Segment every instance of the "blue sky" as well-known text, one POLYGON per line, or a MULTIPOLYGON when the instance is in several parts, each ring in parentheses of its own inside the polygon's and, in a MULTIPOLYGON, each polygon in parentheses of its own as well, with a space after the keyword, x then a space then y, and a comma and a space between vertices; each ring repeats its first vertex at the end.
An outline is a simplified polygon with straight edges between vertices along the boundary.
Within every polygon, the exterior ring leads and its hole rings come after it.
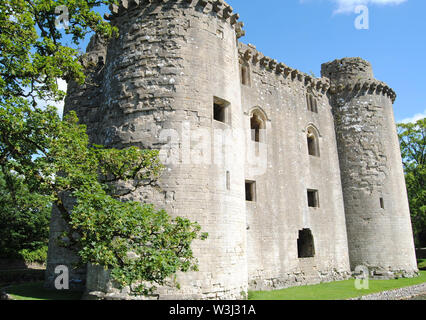
MULTIPOLYGON (((319 76, 322 63, 345 57, 362 57, 372 63, 375 77, 391 86, 398 95, 394 107, 395 118, 397 122, 412 120, 426 116, 426 99, 424 94, 426 90, 426 18, 426 1, 422 0, 266 0, 262 1, 244 0, 227 0, 245 24, 246 36, 239 41, 254 44, 262 53, 301 71, 319 76), (367 6, 369 13, 369 30, 360 30, 355 28, 355 20, 359 14, 354 13, 354 5, 362 3, 367 6)), ((87 40, 82 46, 84 49, 87 44, 87 40)))
MULTIPOLYGON (((252 43, 264 54, 306 73, 314 72, 316 76, 320 75, 321 64, 338 58, 349 57, 362 57, 372 63, 375 77, 391 86, 398 95, 394 108, 396 121, 406 120, 420 114, 426 116, 426 49, 426 0, 406 0, 399 4, 377 5, 371 2, 385 2, 389 0, 267 0, 262 1, 228 0, 228 2, 240 16, 240 20, 245 23, 246 36, 239 40, 245 43, 252 43), (359 30, 355 28, 355 20, 359 15, 352 11, 337 13, 339 9, 346 9, 338 6, 339 1, 342 5, 354 3, 366 3, 369 10, 369 30, 359 30)), ((402 0, 392 0, 398 2, 402 0)))

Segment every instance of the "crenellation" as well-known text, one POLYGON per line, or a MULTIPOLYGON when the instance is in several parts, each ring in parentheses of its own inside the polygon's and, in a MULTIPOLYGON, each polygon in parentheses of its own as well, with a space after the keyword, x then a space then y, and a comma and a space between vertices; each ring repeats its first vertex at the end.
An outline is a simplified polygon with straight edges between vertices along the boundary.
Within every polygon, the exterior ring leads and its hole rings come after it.
POLYGON ((242 22, 238 21, 240 17, 239 14, 233 12, 233 8, 220 0, 196 0, 196 3, 191 0, 136 0, 138 1, 130 0, 121 0, 119 5, 111 4, 109 7, 111 13, 103 16, 108 20, 114 22, 116 17, 123 16, 142 7, 150 8, 148 7, 155 5, 157 9, 164 5, 174 7, 185 6, 196 9, 198 8, 205 14, 212 15, 229 23, 235 30, 237 39, 244 36, 245 32, 243 29, 244 24, 242 22))
POLYGON ((255 67, 259 65, 261 67, 267 70, 275 72, 276 75, 281 76, 286 80, 289 76, 292 81, 297 81, 301 82, 307 87, 311 87, 318 91, 322 93, 326 93, 330 85, 329 84, 330 80, 326 77, 320 78, 314 78, 311 76, 298 70, 289 67, 283 63, 276 60, 272 58, 265 56, 261 53, 256 50, 256 47, 239 43, 239 50, 238 50, 241 61, 248 63, 255 67))

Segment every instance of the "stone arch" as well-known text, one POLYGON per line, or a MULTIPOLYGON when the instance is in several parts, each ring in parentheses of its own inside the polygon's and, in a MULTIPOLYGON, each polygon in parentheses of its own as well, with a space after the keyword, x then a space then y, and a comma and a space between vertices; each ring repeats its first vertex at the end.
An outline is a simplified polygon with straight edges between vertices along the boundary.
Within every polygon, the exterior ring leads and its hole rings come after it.
POLYGON ((250 124, 251 136, 251 140, 255 142, 265 142, 267 117, 264 111, 259 107, 254 107, 250 112, 250 124))
POLYGON ((307 139, 308 153, 310 156, 314 156, 318 157, 320 156, 320 152, 319 139, 320 135, 318 129, 312 124, 307 127, 306 132, 307 139))

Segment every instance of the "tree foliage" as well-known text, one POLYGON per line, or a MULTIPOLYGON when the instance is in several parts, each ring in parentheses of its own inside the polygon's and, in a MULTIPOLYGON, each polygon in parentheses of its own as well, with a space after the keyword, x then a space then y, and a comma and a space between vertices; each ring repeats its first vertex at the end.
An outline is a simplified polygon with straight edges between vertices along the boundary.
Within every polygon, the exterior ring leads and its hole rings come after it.
POLYGON ((200 234, 200 225, 183 218, 170 218, 164 210, 156 210, 152 205, 124 200, 123 196, 143 187, 154 185, 161 173, 162 167, 156 150, 141 150, 135 147, 119 150, 90 145, 85 126, 79 124, 75 113, 70 113, 61 120, 53 106, 40 106, 38 101, 59 101, 65 94, 58 89, 57 78, 83 83, 85 79, 84 70, 79 61, 79 52, 67 45, 64 36, 69 35, 76 46, 89 32, 95 32, 107 40, 117 32, 93 9, 101 4, 113 4, 114 0, 3 0, 0 5, 0 185, 1 210, 11 217, 3 222, 7 228, 26 219, 32 222, 25 227, 37 226, 38 218, 43 226, 25 231, 32 235, 45 227, 46 210, 52 205, 59 210, 69 227, 59 239, 60 244, 74 250, 79 255, 82 264, 90 263, 103 266, 111 271, 112 276, 120 286, 130 286, 136 294, 146 294, 152 292, 156 285, 161 285, 178 271, 197 270, 197 264, 190 245, 196 238, 205 239, 206 234, 200 234), (62 32, 56 28, 57 15, 54 10, 59 6, 67 6, 69 27, 62 32), (122 183, 126 183, 126 191, 116 187, 122 183), (71 199, 75 202, 72 206, 68 205, 71 199))
POLYGON ((36 99, 62 100, 64 93, 58 89, 57 79, 73 80, 83 83, 84 79, 84 70, 78 60, 79 50, 64 44, 66 36, 71 39, 71 44, 77 45, 89 33, 94 31, 106 39, 115 34, 116 29, 110 26, 94 9, 102 4, 110 4, 115 0, 1 0, 0 5, 0 93, 2 105, 12 104, 25 104, 29 100, 33 105, 37 104, 36 99), (57 27, 60 20, 56 8, 67 8, 67 29, 62 29, 57 27))
POLYGON ((398 124, 398 131, 405 174, 413 226, 416 244, 418 246, 426 246, 426 190, 425 186, 426 178, 426 117, 414 123, 398 124))
POLYGON ((6 170, 6 166, 2 166, 0 174, 0 257, 5 258, 21 258, 28 262, 44 262, 49 229, 49 221, 51 210, 51 205, 46 197, 37 193, 30 193, 22 178, 15 173, 6 170), (30 258, 32 252, 42 252, 43 254, 37 254, 37 258, 30 258))

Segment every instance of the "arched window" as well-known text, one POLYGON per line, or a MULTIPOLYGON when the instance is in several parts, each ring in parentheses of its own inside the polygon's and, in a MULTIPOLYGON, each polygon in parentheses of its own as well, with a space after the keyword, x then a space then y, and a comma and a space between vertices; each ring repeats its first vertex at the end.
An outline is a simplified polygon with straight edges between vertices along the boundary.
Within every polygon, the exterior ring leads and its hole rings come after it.
POLYGON ((307 139, 308 151, 309 155, 318 157, 320 156, 319 147, 319 137, 318 133, 316 129, 312 127, 309 127, 307 130, 307 139))
POLYGON ((266 127, 266 117, 263 112, 258 109, 256 109, 252 111, 250 119, 251 137, 253 142, 262 142, 266 139, 264 138, 266 127))
POLYGON ((299 231, 299 236, 297 241, 298 249, 298 257, 301 258, 310 258, 315 256, 315 252, 314 239, 312 233, 310 229, 304 229, 299 231))

